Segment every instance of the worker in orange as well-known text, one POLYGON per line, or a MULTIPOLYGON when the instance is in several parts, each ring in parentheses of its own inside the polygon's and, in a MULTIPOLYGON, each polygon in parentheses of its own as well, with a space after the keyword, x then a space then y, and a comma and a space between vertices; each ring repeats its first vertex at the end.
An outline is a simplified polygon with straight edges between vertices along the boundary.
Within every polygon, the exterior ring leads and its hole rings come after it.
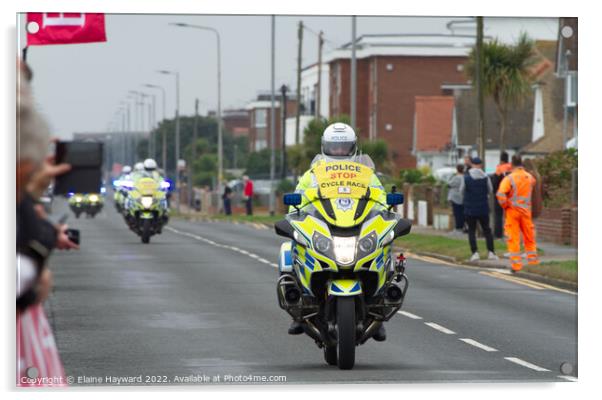
POLYGON ((518 155, 512 156, 512 172, 503 179, 496 194, 498 202, 505 212, 505 221, 504 228, 507 241, 507 247, 510 254, 512 273, 516 273, 522 269, 523 263, 520 248, 520 237, 522 232, 524 242, 524 246, 527 257, 528 264, 533 265, 539 264, 535 239, 535 229, 532 218, 531 200, 534 187, 536 183, 535 178, 524 169, 522 163, 522 158, 518 155))

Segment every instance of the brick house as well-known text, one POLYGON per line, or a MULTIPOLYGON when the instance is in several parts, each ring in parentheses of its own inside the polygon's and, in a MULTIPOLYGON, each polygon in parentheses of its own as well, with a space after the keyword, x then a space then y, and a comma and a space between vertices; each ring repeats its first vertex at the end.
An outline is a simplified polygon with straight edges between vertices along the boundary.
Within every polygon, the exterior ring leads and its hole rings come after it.
POLYGON ((415 101, 413 148, 412 153, 416 158, 418 167, 425 166, 429 166, 432 170, 436 170, 452 164, 450 149, 451 150, 455 137, 455 121, 454 100, 453 96, 416 96, 415 101))
POLYGON ((248 136, 250 129, 250 118, 249 111, 245 109, 232 109, 223 111, 222 118, 224 130, 231 133, 235 137, 248 136))
MULTIPOLYGON (((269 94, 259 94, 257 99, 247 104, 246 109, 249 114, 249 150, 253 152, 262 150, 270 147, 271 102, 271 98, 269 94)), ((280 148, 282 141, 282 130, 281 111, 279 97, 276 98, 275 105, 275 144, 276 148, 280 148)), ((287 115, 293 115, 296 111, 296 102, 294 94, 290 94, 287 100, 286 109, 287 115)))
MULTIPOLYGON (((357 39, 356 47, 357 83, 356 128, 361 139, 384 139, 390 146, 390 158, 397 168, 415 168, 417 158, 412 154, 413 146, 413 131, 416 96, 436 96, 444 94, 440 86, 445 82, 461 84, 468 82, 463 67, 474 41, 474 36, 464 35, 403 35, 364 35, 357 39)), ((326 56, 330 66, 329 89, 330 93, 329 114, 332 116, 350 114, 350 69, 351 43, 326 56)))

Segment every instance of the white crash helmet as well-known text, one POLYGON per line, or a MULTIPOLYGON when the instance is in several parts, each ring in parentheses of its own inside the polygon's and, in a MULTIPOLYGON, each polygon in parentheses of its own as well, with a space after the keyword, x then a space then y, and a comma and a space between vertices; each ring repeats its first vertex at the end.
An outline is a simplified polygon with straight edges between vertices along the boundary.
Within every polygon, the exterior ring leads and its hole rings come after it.
POLYGON ((348 158, 356 155, 357 149, 357 137, 352 127, 343 123, 335 123, 328 126, 323 133, 321 149, 323 155, 332 158, 348 158))
POLYGON ((131 166, 127 165, 125 165, 124 167, 123 165, 122 171, 121 169, 122 174, 127 174, 131 173, 132 169, 131 166))
POLYGON ((157 164, 155 160, 150 158, 144 160, 143 165, 145 170, 149 172, 154 171, 157 169, 157 164))
POLYGON ((134 166, 134 171, 142 171, 144 170, 144 166, 142 162, 137 162, 134 166))

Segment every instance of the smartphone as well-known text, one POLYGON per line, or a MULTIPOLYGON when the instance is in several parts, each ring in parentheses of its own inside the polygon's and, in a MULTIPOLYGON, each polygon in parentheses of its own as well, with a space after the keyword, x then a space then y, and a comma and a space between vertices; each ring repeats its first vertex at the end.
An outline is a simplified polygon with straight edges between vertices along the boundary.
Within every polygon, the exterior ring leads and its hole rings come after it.
POLYGON ((103 143, 95 142, 73 141, 61 141, 56 144, 56 149, 55 160, 57 164, 63 163, 67 163, 71 165, 71 170, 65 174, 55 177, 54 194, 59 195, 66 195, 70 193, 100 193, 102 181, 103 143))
POLYGON ((76 229, 68 229, 67 228, 66 233, 70 241, 78 245, 80 244, 80 231, 76 229))

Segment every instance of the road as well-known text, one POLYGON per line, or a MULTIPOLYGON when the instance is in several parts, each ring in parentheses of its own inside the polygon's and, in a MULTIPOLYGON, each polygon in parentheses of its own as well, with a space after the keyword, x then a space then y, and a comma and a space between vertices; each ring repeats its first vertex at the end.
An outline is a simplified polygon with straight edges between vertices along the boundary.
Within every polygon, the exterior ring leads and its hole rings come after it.
POLYGON ((403 311, 387 324, 388 339, 381 343, 370 341, 357 349, 355 369, 343 371, 325 364, 321 352, 308 336, 288 336, 289 317, 277 305, 275 288, 277 251, 282 240, 269 229, 259 225, 171 220, 168 228, 146 246, 128 229, 110 203, 96 219, 69 219, 70 225, 81 230, 82 248, 76 252, 57 252, 50 261, 56 284, 48 305, 57 342, 66 370, 74 385, 107 384, 111 379, 142 378, 142 384, 179 384, 208 382, 244 383, 250 376, 289 383, 354 382, 451 382, 566 381, 575 379, 559 369, 562 363, 577 366, 577 295, 510 280, 506 274, 485 274, 480 270, 436 263, 428 260, 411 258, 408 262, 410 285, 403 311))

